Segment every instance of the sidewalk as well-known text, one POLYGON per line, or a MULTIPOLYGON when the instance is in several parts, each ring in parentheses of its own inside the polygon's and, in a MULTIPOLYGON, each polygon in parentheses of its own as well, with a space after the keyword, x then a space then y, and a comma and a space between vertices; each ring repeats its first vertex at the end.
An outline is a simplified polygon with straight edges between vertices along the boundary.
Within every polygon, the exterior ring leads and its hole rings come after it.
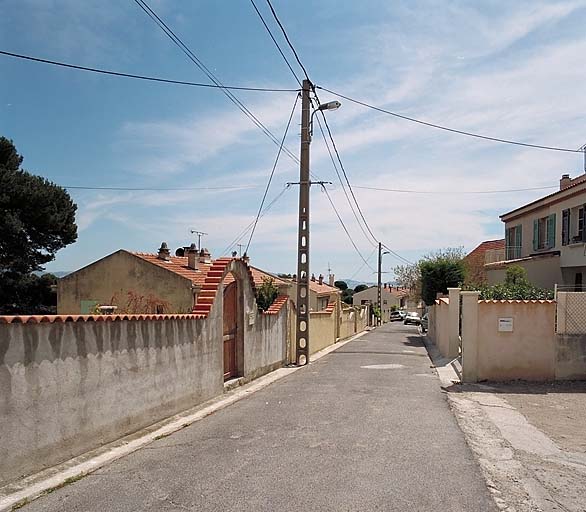
POLYGON ((278 510, 497 511, 480 470, 450 410, 416 328, 399 325, 386 325, 342 347, 335 352, 232 405, 168 437, 161 439, 122 459, 23 507, 27 511, 210 510, 278 510))

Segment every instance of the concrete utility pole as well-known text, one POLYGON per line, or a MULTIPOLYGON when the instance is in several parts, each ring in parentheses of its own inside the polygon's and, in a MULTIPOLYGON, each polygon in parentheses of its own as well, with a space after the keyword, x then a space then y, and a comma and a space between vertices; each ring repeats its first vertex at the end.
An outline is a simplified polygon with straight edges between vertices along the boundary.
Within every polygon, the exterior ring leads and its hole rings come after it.
POLYGON ((381 325, 382 321, 382 311, 381 296, 382 292, 381 287, 382 253, 382 245, 380 241, 378 244, 378 287, 377 302, 379 313, 377 320, 377 325, 381 325))
POLYGON ((311 84, 309 80, 305 79, 302 86, 301 137, 300 162, 299 201, 298 226, 298 249, 297 272, 297 290, 296 303, 297 307, 296 328, 296 365, 304 365, 309 363, 309 306, 310 302, 309 285, 309 234, 310 180, 310 90, 311 84))

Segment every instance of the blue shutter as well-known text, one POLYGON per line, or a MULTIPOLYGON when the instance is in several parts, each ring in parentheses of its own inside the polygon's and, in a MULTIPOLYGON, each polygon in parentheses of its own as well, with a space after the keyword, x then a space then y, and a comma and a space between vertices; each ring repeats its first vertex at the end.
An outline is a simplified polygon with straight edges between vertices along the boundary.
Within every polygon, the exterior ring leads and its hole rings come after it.
POLYGON ((533 251, 537 251, 539 246, 539 239, 538 241, 539 232, 538 219, 534 219, 533 228, 533 251))
POLYGON ((556 221, 556 213, 549 215, 547 222, 547 249, 551 249, 555 247, 555 243, 556 221))
POLYGON ((570 210, 566 209, 562 211, 562 245, 564 246, 569 244, 570 234, 570 210))

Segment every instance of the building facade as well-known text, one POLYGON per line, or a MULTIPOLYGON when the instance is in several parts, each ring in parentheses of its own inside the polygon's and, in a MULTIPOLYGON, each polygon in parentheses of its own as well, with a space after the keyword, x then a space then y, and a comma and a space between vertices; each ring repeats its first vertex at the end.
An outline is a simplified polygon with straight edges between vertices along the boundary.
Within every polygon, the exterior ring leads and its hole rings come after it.
POLYGON ((485 266, 488 283, 493 284, 503 281, 507 269, 511 264, 519 265, 526 269, 529 280, 536 286, 552 289, 556 284, 560 287, 582 291, 584 276, 586 272, 586 174, 572 179, 566 174, 560 179, 560 189, 554 193, 525 205, 505 214, 500 217, 505 225, 505 249, 500 251, 487 252, 487 262, 485 266))

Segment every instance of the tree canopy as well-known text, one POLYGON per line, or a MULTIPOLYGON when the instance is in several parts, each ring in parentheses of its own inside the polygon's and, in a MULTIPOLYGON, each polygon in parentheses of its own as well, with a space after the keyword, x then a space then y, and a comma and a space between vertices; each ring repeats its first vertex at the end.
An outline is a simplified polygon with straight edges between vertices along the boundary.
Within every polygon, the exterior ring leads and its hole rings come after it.
POLYGON ((368 286, 364 284, 359 284, 354 288, 354 292, 357 293, 358 293, 367 289, 368 289, 368 286))
POLYGON ((0 279, 2 283, 0 294, 0 307, 9 303, 18 310, 19 297, 23 294, 28 282, 32 280, 31 273, 42 270, 45 263, 53 260, 58 250, 74 242, 77 238, 77 227, 75 223, 76 206, 65 189, 40 176, 34 175, 20 168, 23 158, 17 151, 12 141, 4 137, 0 137, 0 279))
POLYGON ((346 282, 344 281, 335 281, 334 284, 334 286, 341 290, 347 290, 348 288, 348 286, 346 282))
POLYGON ((505 282, 489 286, 485 285, 478 287, 480 294, 480 298, 484 300, 534 300, 553 299, 554 295, 553 291, 536 287, 528 280, 526 269, 518 265, 512 265, 507 268, 505 282))

